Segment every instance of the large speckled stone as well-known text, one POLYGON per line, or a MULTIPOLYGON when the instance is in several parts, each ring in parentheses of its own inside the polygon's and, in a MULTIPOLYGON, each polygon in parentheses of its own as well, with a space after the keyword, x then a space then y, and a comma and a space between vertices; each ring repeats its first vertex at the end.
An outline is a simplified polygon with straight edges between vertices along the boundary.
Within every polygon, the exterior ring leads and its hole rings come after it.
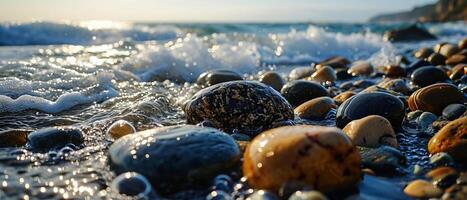
POLYGON ((187 116, 187 120, 189 124, 194 124, 209 120, 213 127, 218 128, 227 132, 232 132, 237 129, 240 133, 250 134, 254 135, 261 131, 270 127, 276 122, 294 119, 292 107, 279 93, 272 88, 261 83, 252 81, 233 81, 215 85, 204 89, 195 94, 186 105, 184 110, 187 116))
POLYGON ((438 132, 435 136, 431 138, 428 144, 428 149, 429 153, 433 154, 441 152, 445 152, 449 154, 456 160, 459 162, 467 163, 467 117, 462 117, 449 123, 441 129, 438 132))
POLYGON ((303 125, 301 126, 287 126, 269 130, 264 132, 256 137, 248 147, 244 154, 243 173, 251 187, 258 189, 265 189, 277 192, 282 185, 289 182, 303 182, 310 185, 315 189, 322 191, 330 191, 342 189, 347 189, 353 186, 359 181, 361 173, 360 166, 360 156, 355 146, 353 146, 350 140, 340 129, 328 127, 303 125))
POLYGON ((139 173, 147 177, 156 188, 158 192, 165 193, 188 187, 198 187, 211 179, 220 173, 234 165, 240 159, 240 150, 232 137, 216 129, 189 125, 185 126, 175 126, 152 129, 127 135, 114 142, 109 149, 110 161, 114 170, 118 173, 131 171, 139 173))

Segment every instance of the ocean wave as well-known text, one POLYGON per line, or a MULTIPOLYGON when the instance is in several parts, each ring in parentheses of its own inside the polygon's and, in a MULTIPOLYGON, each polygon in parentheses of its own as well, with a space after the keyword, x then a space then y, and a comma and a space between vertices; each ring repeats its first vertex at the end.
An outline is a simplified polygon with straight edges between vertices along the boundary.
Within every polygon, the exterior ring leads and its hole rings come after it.
POLYGON ((33 91, 35 86, 34 82, 18 79, 11 79, 0 81, 0 90, 2 95, 0 95, 0 113, 13 112, 18 112, 26 110, 37 110, 48 113, 58 113, 79 105, 88 104, 96 102, 101 102, 118 95, 118 93, 114 88, 112 82, 113 74, 109 73, 99 73, 96 77, 96 82, 93 86, 83 89, 78 92, 70 92, 61 94, 57 99, 53 101, 40 96, 33 91))
POLYGON ((4 23, 0 24, 0 46, 15 45, 43 45, 66 44, 83 45, 109 43, 125 40, 137 41, 160 40, 167 40, 174 39, 182 35, 182 31, 174 26, 166 25, 149 26, 138 24, 108 22, 80 23, 82 24, 65 23, 41 22, 30 22, 28 23, 4 23))

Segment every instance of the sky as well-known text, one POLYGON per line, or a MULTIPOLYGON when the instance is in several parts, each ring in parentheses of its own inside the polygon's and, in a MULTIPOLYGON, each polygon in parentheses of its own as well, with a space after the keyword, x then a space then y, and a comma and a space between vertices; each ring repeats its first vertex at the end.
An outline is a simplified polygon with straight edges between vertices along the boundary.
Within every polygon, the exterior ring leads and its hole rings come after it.
POLYGON ((173 22, 301 22, 305 21, 324 22, 363 22, 376 14, 408 10, 416 6, 435 2, 437 0, 189 0, 86 0, 0 0, 0 21, 28 21, 35 20, 54 21, 103 20, 132 21, 173 22))

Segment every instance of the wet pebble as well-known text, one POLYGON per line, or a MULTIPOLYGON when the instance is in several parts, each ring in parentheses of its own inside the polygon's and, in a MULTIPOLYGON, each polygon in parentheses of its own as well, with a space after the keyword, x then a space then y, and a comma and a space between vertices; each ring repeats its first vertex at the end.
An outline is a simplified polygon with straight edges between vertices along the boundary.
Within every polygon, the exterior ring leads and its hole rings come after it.
POLYGON ((411 90, 407 83, 402 79, 389 79, 391 80, 387 80, 383 81, 377 85, 387 90, 396 92, 404 94, 410 94, 411 90))
POLYGON ((428 112, 423 112, 417 119, 416 121, 420 130, 424 131, 428 129, 435 120, 437 120, 438 117, 432 113, 428 112))
POLYGON ((197 80, 197 84, 204 86, 211 86, 220 83, 231 81, 239 80, 243 80, 242 76, 239 74, 233 71, 229 70, 225 70, 221 69, 222 70, 214 70, 202 73, 198 78, 197 80))
POLYGON ((464 97, 462 93, 455 85, 444 83, 437 83, 439 84, 434 84, 420 89, 414 92, 410 97, 408 101, 409 108, 413 111, 418 110, 426 111, 433 113, 437 115, 441 115, 444 108, 451 104, 457 103, 461 103, 464 101, 464 97))
POLYGON ((377 148, 360 148, 360 152, 362 161, 363 168, 368 168, 374 171, 377 175, 384 176, 394 176, 403 173, 402 169, 405 164, 407 159, 403 153, 397 149, 392 147, 386 146, 381 146, 377 148))
POLYGON ((281 93, 293 107, 296 107, 307 101, 315 98, 324 96, 328 96, 328 92, 327 91, 324 87, 317 83, 312 81, 298 80, 297 81, 293 81, 289 82, 282 88, 281 93))
POLYGON ((376 115, 372 115, 356 120, 352 121, 343 128, 343 132, 351 139, 354 144, 358 146, 369 147, 378 147, 382 145, 386 145, 394 147, 399 147, 396 137, 395 133, 389 121, 383 117, 376 115))
POLYGON ((385 66, 384 71, 385 76, 387 77, 394 78, 401 77, 405 77, 406 75, 406 70, 402 67, 398 65, 387 65, 389 66, 385 66))
POLYGON ((262 130, 270 127, 275 123, 281 121, 290 120, 294 118, 293 110, 289 103, 275 90, 261 83, 252 81, 230 81, 232 82, 221 83, 204 89, 196 93, 187 103, 184 109, 189 124, 196 124, 207 120, 213 127, 218 128, 229 133, 237 131, 242 134, 255 135, 262 130))
POLYGON ((431 183, 427 181, 423 180, 414 180, 407 185, 404 190, 404 193, 411 197, 416 198, 433 198, 440 197, 443 193, 443 191, 439 188, 435 186, 431 183))
POLYGON ((442 116, 448 120, 454 120, 458 118, 464 114, 467 110, 467 108, 465 105, 461 104, 452 104, 444 108, 442 112, 442 116))
POLYGON ((451 71, 450 78, 451 79, 455 81, 461 79, 466 73, 467 75, 467 65, 465 64, 459 64, 455 66, 454 66, 451 71))
POLYGON ((311 79, 314 81, 323 83, 326 82, 333 82, 338 79, 337 78, 336 73, 334 69, 328 66, 322 66, 315 72, 312 74, 311 79))
POLYGON ((455 162, 453 158, 447 153, 443 152, 438 152, 440 153, 433 154, 430 158, 430 163, 435 166, 454 166, 455 164, 455 162))
POLYGON ((268 85, 275 89, 276 91, 280 91, 285 83, 285 82, 281 76, 277 72, 269 71, 264 73, 260 76, 260 77, 259 81, 264 84, 268 85))
POLYGON ((343 92, 334 97, 333 99, 337 105, 340 105, 341 104, 348 99, 356 94, 355 92, 351 91, 346 91, 344 92, 343 92))
POLYGON ((68 126, 62 126, 60 127, 52 127, 40 129, 29 134, 28 137, 28 143, 32 149, 37 150, 42 150, 47 151, 53 148, 62 147, 68 144, 81 145, 84 141, 84 137, 82 132, 79 128, 68 126))
POLYGON ((337 113, 336 120, 336 125, 341 128, 345 127, 347 124, 353 120, 359 119, 371 115, 378 115, 383 117, 387 119, 391 124, 394 129, 399 128, 405 115, 403 102, 398 98, 393 95, 385 93, 377 92, 370 93, 360 93, 346 100, 343 104, 339 106, 337 113))
POLYGON ((27 139, 28 135, 31 131, 22 129, 10 129, 12 130, 8 130, 0 131, 0 148, 9 147, 16 147, 23 146, 27 143, 27 139))
POLYGON ((333 99, 329 97, 319 97, 308 101, 302 104, 294 109, 294 112, 298 117, 306 119, 310 119, 315 120, 324 119, 329 111, 332 109, 336 108, 336 104, 335 104, 333 99))
POLYGON ((444 56, 438 53, 432 53, 427 59, 427 61, 431 63, 433 65, 438 66, 436 65, 441 65, 445 64, 445 62, 447 58, 444 56))
POLYGON ((439 49, 439 53, 444 56, 446 57, 450 57, 455 54, 459 52, 461 50, 455 45, 451 44, 447 43, 448 44, 443 44, 439 49))
POLYGON ((445 152, 451 155, 456 161, 461 162, 467 162, 467 154, 464 152, 467 152, 467 117, 463 117, 449 123, 437 132, 436 135, 431 138, 428 144, 428 151, 432 154, 441 152, 445 152))
POLYGON ((448 66, 449 65, 453 66, 456 65, 462 63, 466 64, 467 62, 467 56, 463 55, 459 55, 457 54, 455 55, 454 55, 448 58, 445 62, 448 66))
POLYGON ((322 194, 321 192, 313 190, 314 191, 299 191, 295 192, 292 196, 290 196, 288 200, 327 200, 327 197, 322 194))
POLYGON ((190 125, 184 126, 174 126, 152 129, 124 136, 112 144, 109 149, 110 161, 114 170, 118 173, 129 171, 133 171, 141 174, 148 178, 156 189, 158 193, 169 193, 182 188, 192 187, 190 188, 199 187, 236 163, 240 157, 240 150, 232 137, 216 129, 201 127, 190 125))
POLYGON ((429 48, 422 48, 418 49, 414 54, 414 57, 419 59, 423 59, 427 58, 433 53, 435 52, 431 49, 429 48))
POLYGON ((243 172, 249 183, 253 188, 262 189, 266 189, 277 192, 284 183, 291 181, 303 182, 320 191, 331 191, 353 187, 359 181, 361 173, 360 166, 360 155, 349 139, 340 129, 329 127, 302 125, 300 126, 289 126, 268 130, 257 136, 248 147, 244 155, 243 172))
POLYGON ((140 174, 133 172, 127 172, 117 176, 112 182, 111 185, 112 190, 113 190, 120 194, 125 194, 123 195, 139 198, 149 198, 154 196, 155 195, 151 185, 147 179, 143 176, 140 174))
POLYGON ((359 61, 355 61, 352 65, 348 71, 348 73, 354 76, 367 76, 371 75, 374 71, 374 69, 372 65, 369 62, 361 60, 359 61))
POLYGON ((438 68, 430 66, 426 66, 418 69, 414 71, 411 75, 411 80, 412 84, 413 84, 420 87, 424 87, 437 83, 448 82, 449 78, 446 73, 442 70, 438 68))
POLYGON ((113 140, 115 140, 119 138, 128 134, 131 134, 136 132, 136 130, 133 125, 129 122, 125 120, 119 120, 110 125, 106 132, 108 137, 113 140))

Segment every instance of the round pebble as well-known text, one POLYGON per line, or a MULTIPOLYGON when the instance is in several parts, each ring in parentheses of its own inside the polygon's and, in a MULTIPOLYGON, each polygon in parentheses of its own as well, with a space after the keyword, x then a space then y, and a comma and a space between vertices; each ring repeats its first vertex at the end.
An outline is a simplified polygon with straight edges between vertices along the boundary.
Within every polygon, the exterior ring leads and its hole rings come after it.
POLYGON ((115 140, 119 138, 128 134, 131 134, 136 132, 136 130, 133 125, 129 122, 125 120, 119 120, 110 125, 109 128, 107 130, 107 134, 111 139, 115 140))
POLYGON ((360 155, 349 139, 340 129, 329 127, 302 125, 300 126, 287 126, 269 130, 264 132, 253 140, 246 150, 244 155, 243 172, 249 183, 253 188, 262 189, 266 189, 277 192, 284 183, 292 181, 303 182, 309 184, 314 188, 323 191, 330 191, 349 188, 353 186, 359 181, 361 173, 360 166, 360 155))
POLYGON ((389 66, 385 66, 384 70, 384 74, 388 77, 393 78, 401 77, 405 77, 406 75, 406 70, 400 66, 398 65, 387 65, 389 66))
POLYGON ((374 69, 372 65, 369 62, 360 60, 361 61, 355 61, 352 65, 348 71, 348 73, 354 76, 367 76, 371 75, 374 71, 374 69))
POLYGON ((214 70, 205 72, 200 75, 197 80, 197 84, 204 86, 211 86, 220 83, 231 81, 239 80, 243 80, 242 76, 234 71, 221 69, 222 70, 214 70))
POLYGON ((437 83, 439 84, 434 84, 420 89, 414 92, 410 97, 408 101, 409 108, 413 111, 420 110, 433 113, 437 115, 441 115, 444 108, 449 105, 455 103, 461 103, 464 101, 464 97, 462 93, 455 85, 444 83, 437 83))
POLYGON ((443 193, 443 191, 429 182, 424 180, 414 180, 407 185, 404 190, 404 193, 411 197, 416 198, 433 198, 440 197, 443 193))
POLYGON ((262 74, 259 80, 262 83, 270 86, 276 90, 276 91, 280 91, 283 86, 285 83, 285 82, 281 76, 278 73, 271 71, 267 72, 264 72, 266 73, 262 74))
POLYGON ((324 82, 335 82, 333 81, 337 80, 337 76, 335 70, 332 68, 328 66, 324 66, 320 68, 317 71, 311 75, 311 79, 315 81, 323 83, 324 82))
POLYGON ((412 84, 413 84, 420 87, 424 87, 437 83, 446 82, 450 79, 449 78, 444 71, 438 68, 430 66, 425 66, 427 67, 422 67, 414 71, 411 75, 411 80, 412 84))
POLYGON ((467 162, 467 154, 464 152, 467 152, 467 117, 463 117, 449 123, 440 130, 436 134, 435 136, 431 138, 428 144, 428 151, 432 154, 441 152, 445 152, 451 155, 456 161, 461 162, 467 162))
POLYGON ((312 81, 298 80, 297 81, 293 81, 289 82, 282 88, 281 93, 293 107, 296 107, 307 101, 315 98, 324 96, 328 96, 328 92, 327 91, 324 87, 317 83, 312 81))
POLYGON ((341 104, 348 99, 356 94, 355 92, 350 91, 347 91, 343 92, 334 97, 333 99, 336 103, 336 104, 340 105, 341 104))
POLYGON ((145 198, 150 197, 153 192, 152 187, 148 180, 143 176, 140 174, 133 172, 127 172, 117 176, 112 182, 111 185, 112 190, 113 190, 121 194, 127 195, 128 196, 142 198, 147 197, 145 198))
POLYGON ((417 119, 416 121, 418 125, 421 130, 427 130, 435 120, 437 120, 438 117, 432 113, 428 112, 423 112, 417 119))
POLYGON ((383 117, 376 115, 372 115, 356 120, 354 120, 348 124, 343 128, 343 132, 352 140, 353 144, 360 146, 369 147, 378 147, 382 145, 388 145, 396 148, 399 146, 396 137, 395 133, 389 121, 383 117))
POLYGON ((216 176, 225 170, 236 164, 240 157, 240 150, 232 137, 216 129, 189 125, 184 126, 174 126, 152 129, 127 135, 121 138, 112 144, 109 149, 110 161, 114 170, 118 173, 129 171, 133 171, 141 174, 148 178, 159 193, 166 193, 176 191, 183 188, 191 188, 202 185, 216 176))
POLYGON ((298 117, 306 119, 324 119, 329 111, 332 109, 336 108, 336 104, 335 104, 333 99, 329 97, 320 97, 313 99, 306 102, 302 104, 293 110, 298 117))
POLYGON ((441 65, 445 64, 445 62, 447 58, 444 56, 438 53, 434 53, 430 55, 427 59, 427 61, 431 63, 431 64, 436 66, 437 65, 441 65))
POLYGON ((442 112, 442 116, 448 120, 454 120, 458 118, 464 114, 467 110, 467 108, 465 105, 461 104, 452 104, 444 108, 442 112))
POLYGON ((415 57, 419 59, 423 59, 427 58, 433 53, 435 52, 432 49, 428 48, 421 48, 414 53, 414 57, 415 57))
POLYGON ((403 172, 401 171, 407 160, 405 156, 402 152, 395 148, 388 146, 381 146, 377 148, 372 148, 360 147, 360 151, 362 163, 362 168, 368 168, 374 171, 377 175, 384 176, 389 176, 389 177, 402 174, 403 172))
POLYGON ((77 128, 68 126, 62 126, 58 127, 52 127, 40 129, 29 134, 28 137, 28 145, 35 150, 43 150, 47 151, 53 148, 62 147, 68 144, 81 145, 84 141, 84 137, 81 130, 77 128))
POLYGON ((11 147, 16 147, 23 146, 27 143, 27 139, 28 135, 31 131, 22 129, 11 129, 13 130, 8 130, 0 131, 0 148, 11 147))

